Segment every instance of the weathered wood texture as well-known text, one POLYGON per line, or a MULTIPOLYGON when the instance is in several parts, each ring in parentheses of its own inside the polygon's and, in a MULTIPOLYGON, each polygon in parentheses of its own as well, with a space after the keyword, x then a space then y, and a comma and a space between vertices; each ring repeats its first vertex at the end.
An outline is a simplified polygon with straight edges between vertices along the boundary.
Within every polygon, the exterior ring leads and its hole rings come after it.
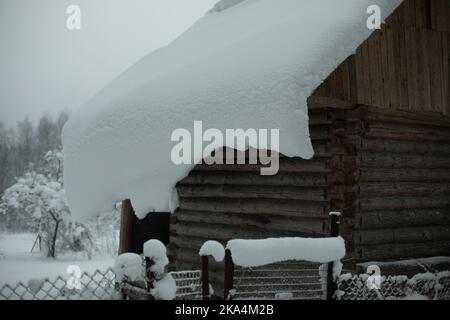
POLYGON ((359 114, 364 129, 356 141, 356 160, 358 171, 354 188, 358 194, 353 203, 356 209, 354 230, 355 250, 355 257, 357 261, 402 259, 450 254, 450 132, 448 128, 450 121, 439 115, 432 116, 419 113, 403 112, 384 110, 380 108, 366 107, 361 106, 352 114, 359 114))
POLYGON ((396 110, 422 111, 449 114, 450 89, 449 80, 449 70, 450 4, 449 0, 405 0, 387 20, 380 30, 373 32, 371 36, 359 46, 355 54, 343 62, 324 82, 316 91, 316 95, 335 98, 339 100, 396 110))
MULTIPOLYGON (((323 109, 310 112, 310 130, 317 155, 311 160, 293 159, 280 155, 280 172, 273 176, 261 176, 260 171, 261 165, 199 165, 184 179, 178 183, 179 206, 174 215, 171 226, 171 250, 174 254, 175 267, 179 269, 193 267, 198 264, 198 259, 190 259, 185 253, 198 251, 204 241, 217 240, 224 244, 234 238, 261 238, 287 236, 308 236, 319 237, 329 234, 329 219, 328 214, 331 209, 329 189, 329 180, 332 175, 333 154, 335 153, 331 113, 323 109)), ((214 265, 211 268, 211 276, 218 278, 214 265)))
POLYGON ((132 202, 128 199, 122 201, 121 214, 121 221, 119 250, 118 255, 128 252, 131 252, 132 248, 133 230, 133 221, 134 211, 132 207, 131 203, 132 202))
MULTIPOLYGON (((346 240, 348 256, 345 261, 388 260, 450 254, 450 199, 450 118, 442 114, 449 114, 450 4, 449 0, 406 0, 387 20, 387 24, 377 31, 359 47, 356 54, 345 60, 315 92, 309 99, 310 130, 316 156, 311 160, 280 158, 280 174, 273 176, 261 176, 257 165, 230 165, 198 166, 176 186, 180 196, 180 206, 172 219, 171 232, 171 244, 176 266, 181 268, 198 267, 197 251, 205 240, 216 239, 224 244, 232 238, 259 238, 308 235, 315 236, 325 235, 329 232, 328 211, 333 210, 342 212, 341 234, 346 240)), ((212 278, 218 276, 219 265, 212 268, 212 278)))
POLYGON ((327 139, 313 142, 316 148, 320 146, 322 152, 312 160, 280 158, 284 170, 275 176, 261 176, 257 166, 249 165, 235 166, 225 169, 226 165, 207 168, 201 164, 177 185, 180 198, 180 206, 172 219, 171 234, 171 244, 177 255, 177 264, 194 266, 198 259, 190 260, 184 252, 196 252, 204 241, 214 239, 225 243, 232 238, 261 238, 285 236, 323 236, 329 232, 328 213, 331 209, 343 212, 341 234, 346 240, 349 262, 411 258, 450 253, 450 121, 439 115, 394 111, 374 107, 356 106, 352 109, 329 108, 323 99, 323 107, 311 110, 312 126, 321 126, 327 139))

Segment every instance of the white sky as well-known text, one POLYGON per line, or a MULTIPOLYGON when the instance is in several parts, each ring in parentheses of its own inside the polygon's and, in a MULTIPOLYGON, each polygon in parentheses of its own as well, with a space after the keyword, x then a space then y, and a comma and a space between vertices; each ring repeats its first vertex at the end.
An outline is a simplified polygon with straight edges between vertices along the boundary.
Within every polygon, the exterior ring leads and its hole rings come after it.
POLYGON ((85 102, 94 94, 140 58, 160 47, 166 45, 185 30, 208 11, 219 0, 0 0, 0 121, 11 127, 28 113, 33 121, 46 112, 54 114, 61 110, 74 110, 85 102), (69 31, 66 27, 67 14, 65 9, 73 3, 81 8, 81 31, 69 31))

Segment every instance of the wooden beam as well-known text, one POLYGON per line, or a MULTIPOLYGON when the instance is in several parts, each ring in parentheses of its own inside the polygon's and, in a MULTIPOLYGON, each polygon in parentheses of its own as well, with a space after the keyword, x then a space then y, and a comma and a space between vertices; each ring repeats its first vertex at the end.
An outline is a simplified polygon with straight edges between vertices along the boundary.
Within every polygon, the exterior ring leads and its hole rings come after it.
POLYGON ((133 220, 133 216, 134 212, 130 201, 131 200, 127 199, 122 201, 121 218, 120 234, 119 255, 128 252, 130 252, 132 244, 133 220))

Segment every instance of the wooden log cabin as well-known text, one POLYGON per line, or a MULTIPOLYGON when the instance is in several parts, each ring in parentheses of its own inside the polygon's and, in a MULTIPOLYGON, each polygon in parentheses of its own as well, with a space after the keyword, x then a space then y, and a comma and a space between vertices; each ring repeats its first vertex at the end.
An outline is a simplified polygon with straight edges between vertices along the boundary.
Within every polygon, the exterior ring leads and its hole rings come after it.
MULTIPOLYGON (((369 261, 394 261, 436 256, 450 256, 450 72, 450 0, 406 0, 389 17, 381 29, 376 31, 324 81, 309 98, 310 133, 315 152, 313 160, 282 157, 280 161, 280 172, 274 176, 260 176, 258 166, 244 165, 199 165, 184 179, 178 183, 179 207, 170 218, 170 240, 166 235, 164 241, 169 242, 173 268, 182 270, 199 268, 198 250, 205 240, 217 240, 224 243, 233 238, 259 238, 293 236, 325 236, 329 233, 328 213, 335 210, 342 212, 342 233, 347 245, 346 268, 355 269, 358 263, 369 261)), ((169 231, 168 214, 155 214, 142 221, 135 220, 134 242, 154 237, 143 225, 159 224, 159 230, 169 231)), ((123 235, 133 234, 132 229, 122 231, 123 235)))

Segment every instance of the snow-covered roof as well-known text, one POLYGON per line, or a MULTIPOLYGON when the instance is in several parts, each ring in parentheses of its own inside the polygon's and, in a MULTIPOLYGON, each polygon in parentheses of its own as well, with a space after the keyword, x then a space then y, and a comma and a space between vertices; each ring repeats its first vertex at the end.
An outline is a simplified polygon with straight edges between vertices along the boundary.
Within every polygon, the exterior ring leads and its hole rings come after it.
MULTIPOLYGON (((108 210, 119 200, 130 198, 137 215, 142 218, 150 211, 167 211, 176 207, 176 196, 173 192, 176 182, 185 177, 194 165, 175 166, 169 156, 174 143, 170 139, 175 128, 192 128, 194 120, 202 120, 205 128, 229 129, 280 129, 280 150, 284 155, 311 158, 313 154, 309 133, 306 100, 312 92, 371 32, 366 26, 368 5, 378 4, 381 8, 383 17, 388 16, 401 0, 251 0, 239 1, 227 0, 220 3, 171 44, 150 54, 134 65, 95 96, 86 106, 75 113, 64 128, 63 137, 65 156, 64 170, 65 186, 72 213, 82 220, 94 214, 108 210)), ((193 154, 197 162, 202 154, 193 154)))

